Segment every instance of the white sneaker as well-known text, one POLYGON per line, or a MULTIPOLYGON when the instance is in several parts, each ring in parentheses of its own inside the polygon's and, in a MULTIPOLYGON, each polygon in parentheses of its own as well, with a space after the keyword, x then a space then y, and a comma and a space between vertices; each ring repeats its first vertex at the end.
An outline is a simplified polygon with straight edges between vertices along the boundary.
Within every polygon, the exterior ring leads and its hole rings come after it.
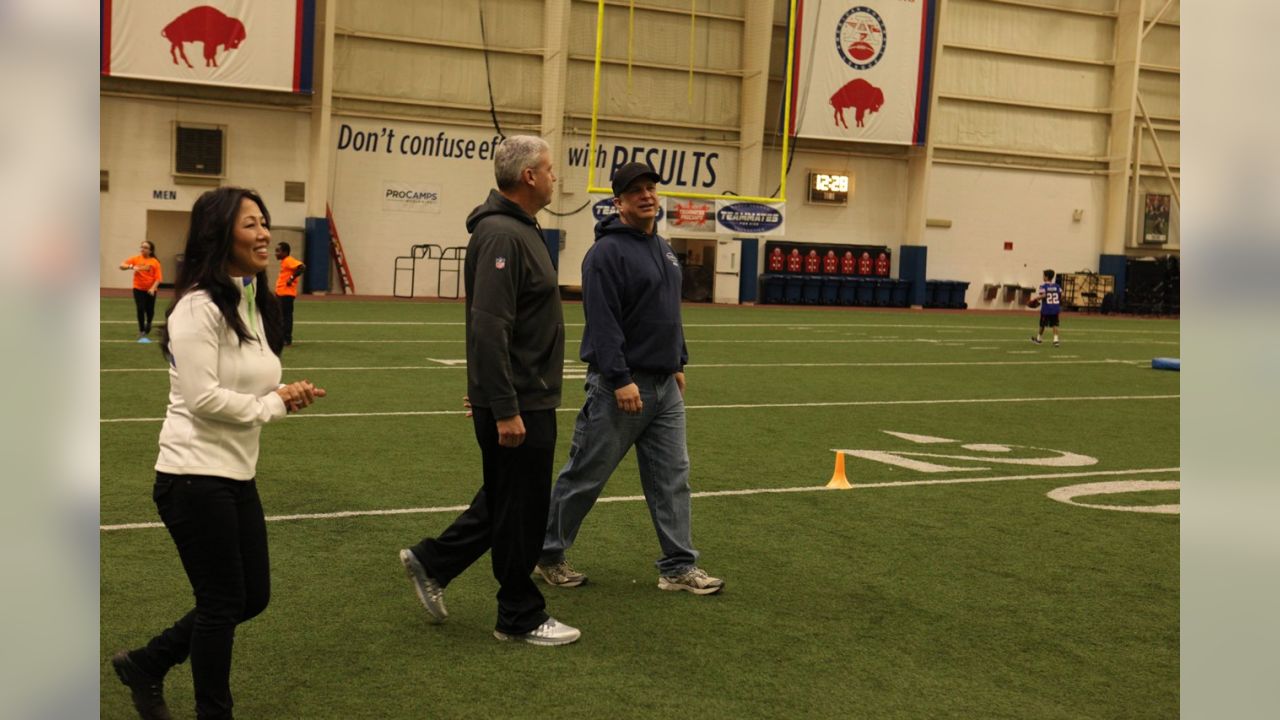
POLYGON ((494 631, 494 637, 503 641, 520 641, 539 646, 553 646, 566 645, 577 641, 581 636, 581 632, 577 629, 559 622, 553 618, 549 618, 532 631, 521 635, 508 634, 497 630, 494 631))
POLYGON ((406 548, 399 551, 399 558, 414 586, 417 595, 424 608, 434 617, 437 622, 444 620, 448 615, 443 599, 443 587, 426 573, 425 569, 411 550, 406 548))

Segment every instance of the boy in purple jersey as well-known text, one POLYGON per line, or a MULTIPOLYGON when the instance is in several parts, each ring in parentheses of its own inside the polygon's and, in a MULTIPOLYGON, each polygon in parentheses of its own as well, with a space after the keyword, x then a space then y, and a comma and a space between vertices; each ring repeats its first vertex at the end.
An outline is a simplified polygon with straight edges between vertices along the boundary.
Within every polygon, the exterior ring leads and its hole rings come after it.
POLYGON ((1042 337, 1046 327, 1052 327, 1054 347, 1060 347, 1059 328, 1059 318, 1061 307, 1062 288, 1054 281, 1055 273, 1052 269, 1045 269, 1043 273, 1044 282, 1038 288, 1032 299, 1041 301, 1040 312, 1039 332, 1030 340, 1037 344, 1042 344, 1042 337))

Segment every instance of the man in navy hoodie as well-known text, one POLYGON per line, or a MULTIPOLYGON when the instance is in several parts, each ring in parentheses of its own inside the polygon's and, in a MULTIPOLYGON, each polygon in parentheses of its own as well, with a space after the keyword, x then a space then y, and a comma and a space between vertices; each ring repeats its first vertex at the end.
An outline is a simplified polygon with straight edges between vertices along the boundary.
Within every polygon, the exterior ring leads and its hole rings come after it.
POLYGON ((617 214, 596 224, 596 242, 583 259, 582 283, 585 326, 579 357, 588 364, 585 403, 576 420, 569 458, 554 485, 538 573, 551 585, 573 588, 584 583, 587 577, 570 566, 564 555, 610 476, 630 448, 635 446, 641 482, 663 556, 657 561, 659 589, 706 595, 719 592, 725 584, 697 567, 698 552, 692 547, 689 459, 686 445, 683 366, 688 362, 680 311, 682 272, 676 256, 668 242, 656 233, 659 175, 642 162, 621 166, 611 181, 617 214))

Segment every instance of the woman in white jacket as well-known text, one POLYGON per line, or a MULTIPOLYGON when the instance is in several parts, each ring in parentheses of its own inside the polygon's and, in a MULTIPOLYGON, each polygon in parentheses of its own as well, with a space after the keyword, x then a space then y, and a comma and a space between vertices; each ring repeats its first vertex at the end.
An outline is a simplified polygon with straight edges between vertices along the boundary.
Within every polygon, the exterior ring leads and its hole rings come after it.
POLYGON ((255 482, 261 426, 307 406, 326 393, 306 380, 280 385, 283 338, 278 304, 264 273, 271 259, 269 216, 261 197, 249 190, 228 187, 206 192, 195 202, 174 301, 167 312, 161 347, 170 365, 170 399, 160 437, 153 497, 161 517, 175 543, 195 595, 195 608, 143 647, 114 654, 111 662, 121 681, 131 689, 135 707, 143 719, 171 718, 163 698, 163 678, 169 669, 190 657, 198 719, 233 718, 229 681, 235 626, 259 613, 268 605, 270 579, 265 521, 255 482))

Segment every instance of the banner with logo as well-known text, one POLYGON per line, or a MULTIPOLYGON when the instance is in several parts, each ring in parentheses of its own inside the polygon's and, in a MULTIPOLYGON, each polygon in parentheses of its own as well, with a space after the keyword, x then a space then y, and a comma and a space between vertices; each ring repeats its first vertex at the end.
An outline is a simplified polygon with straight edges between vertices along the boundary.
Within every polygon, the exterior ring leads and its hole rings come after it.
POLYGON ((383 198, 383 209, 390 211, 424 212, 435 214, 440 214, 440 207, 441 185, 431 183, 404 182, 387 180, 383 182, 384 187, 383 198))
POLYGON ((781 235, 785 233, 784 217, 785 203, 769 203, 739 202, 720 200, 716 202, 716 222, 719 234, 739 236, 748 235, 754 236, 781 235))
MULTIPOLYGON (((657 232, 665 237, 711 236, 782 235, 785 231, 784 219, 785 203, 762 203, 674 198, 661 198, 657 219, 657 232)), ((611 196, 593 195, 596 199, 591 209, 597 221, 616 215, 617 211, 611 196)))
POLYGON ((900 144, 924 144, 927 128, 936 0, 847 0, 843 2, 798 0, 793 83, 791 132, 801 137, 900 144))
POLYGON ((308 93, 312 92, 312 76, 315 0, 101 0, 101 71, 102 75, 308 93))

